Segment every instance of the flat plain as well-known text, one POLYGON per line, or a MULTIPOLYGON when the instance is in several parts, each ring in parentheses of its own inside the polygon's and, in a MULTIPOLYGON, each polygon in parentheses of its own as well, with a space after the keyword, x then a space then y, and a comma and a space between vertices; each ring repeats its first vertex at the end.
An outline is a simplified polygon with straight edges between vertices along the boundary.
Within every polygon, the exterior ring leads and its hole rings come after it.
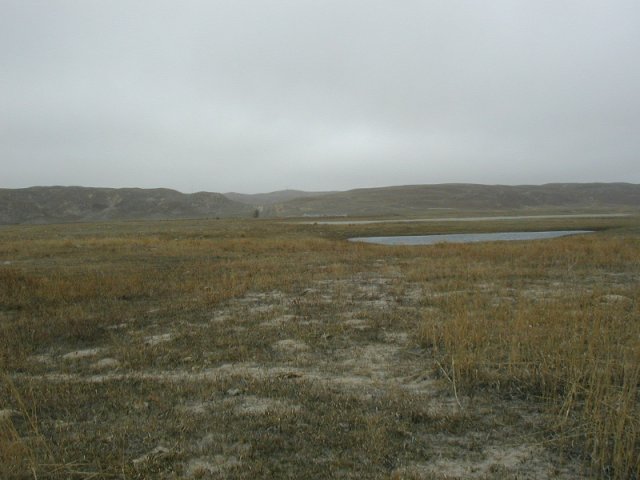
POLYGON ((443 479, 638 478, 640 470, 640 304, 640 217, 635 214, 624 217, 589 217, 360 224, 309 224, 271 220, 180 220, 0 227, 0 478, 344 478, 443 479), (349 237, 449 233, 561 230, 595 230, 590 234, 548 240, 423 246, 384 246, 347 242, 349 237))

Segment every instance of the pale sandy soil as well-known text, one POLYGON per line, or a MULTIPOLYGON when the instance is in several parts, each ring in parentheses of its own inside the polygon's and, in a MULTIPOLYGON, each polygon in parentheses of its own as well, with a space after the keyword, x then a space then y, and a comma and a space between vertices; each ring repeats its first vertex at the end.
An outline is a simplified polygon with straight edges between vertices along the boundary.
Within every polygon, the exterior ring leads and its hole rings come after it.
MULTIPOLYGON (((161 311, 149 311, 158 321, 140 325, 130 319, 114 328, 114 342, 80 350, 43 352, 30 360, 42 373, 16 373, 13 379, 38 383, 107 385, 122 382, 150 382, 168 390, 175 386, 192 385, 194 394, 168 398, 168 413, 183 422, 195 422, 188 437, 172 440, 169 428, 162 442, 152 449, 126 452, 126 461, 141 469, 150 464, 171 465, 160 469, 163 478, 243 478, 257 459, 256 444, 216 427, 213 431, 207 426, 210 419, 224 411, 230 422, 246 422, 258 429, 277 428, 282 421, 299 422, 299 429, 314 430, 310 422, 324 420, 313 415, 314 395, 357 402, 371 412, 355 422, 373 422, 367 426, 372 437, 376 435, 376 422, 394 426, 394 418, 380 418, 375 409, 386 402, 419 406, 422 417, 413 422, 398 422, 396 431, 408 453, 398 452, 389 461, 387 478, 474 478, 561 479, 580 478, 580 464, 561 456, 547 445, 541 433, 549 417, 533 404, 515 399, 508 401, 489 394, 455 396, 451 383, 442 375, 429 354, 414 338, 415 324, 426 299, 436 301, 458 293, 427 291, 413 284, 399 288, 393 272, 387 277, 359 275, 344 281, 319 281, 296 296, 277 291, 248 294, 213 310, 204 318, 164 320, 161 311), (248 334, 264 339, 265 357, 253 359, 249 352, 241 361, 219 363, 207 359, 217 356, 201 339, 218 335, 236 335, 240 346, 248 334), (162 351, 182 351, 179 364, 161 361, 162 351), (158 362, 135 364, 132 349, 144 358, 158 357, 158 362), (195 385, 211 385, 200 394, 195 385), (264 385, 274 385, 273 397, 264 385), (347 308, 331 308, 337 304, 347 308)), ((290 446, 282 456, 300 456, 300 461, 331 464, 338 452, 327 450, 319 457, 310 457, 290 446)), ((132 398, 131 412, 144 412, 154 399, 132 398)), ((552 286, 533 286, 527 294, 538 297, 555 294, 552 286)), ((342 418, 335 429, 346 432, 361 427, 342 418)), ((509 292, 496 292, 495 302, 510 302, 509 292)), ((350 478, 349 469, 333 469, 333 476, 350 478)), ((16 415, 15 411, 1 410, 0 418, 16 415)), ((403 415, 386 407, 384 416, 403 415)), ((626 299, 610 296, 602 301, 619 302, 626 299)), ((492 285, 477 285, 478 290, 491 291, 492 285)), ((77 426, 72 423, 63 427, 72 432, 77 426)))

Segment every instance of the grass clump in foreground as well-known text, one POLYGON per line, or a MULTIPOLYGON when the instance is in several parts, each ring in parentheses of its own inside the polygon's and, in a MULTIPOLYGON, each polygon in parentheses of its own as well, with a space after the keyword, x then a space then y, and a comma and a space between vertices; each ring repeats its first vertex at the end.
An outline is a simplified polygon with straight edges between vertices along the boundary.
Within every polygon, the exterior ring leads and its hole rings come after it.
POLYGON ((449 377, 458 381, 457 388, 467 391, 488 387, 508 395, 515 395, 549 404, 557 414, 555 426, 557 443, 568 450, 578 452, 605 478, 637 478, 640 471, 640 410, 638 405, 640 378, 640 315, 638 301, 640 297, 640 245, 636 238, 585 237, 541 244, 523 251, 520 246, 504 245, 465 251, 469 274, 494 283, 492 288, 460 292, 439 303, 438 314, 426 313, 420 332, 422 343, 430 346, 449 377), (486 276, 472 267, 491 257, 491 274, 486 276))
MULTIPOLYGON (((640 467, 638 387, 640 340, 640 243, 636 219, 603 220, 599 227, 620 229, 593 235, 535 242, 395 247, 346 243, 347 226, 297 225, 266 221, 207 221, 135 222, 35 227, 4 227, 0 235, 0 478, 487 478, 637 478, 640 467)), ((353 236, 371 233, 441 233, 442 226, 409 226, 359 226, 353 236)), ((556 219, 521 225, 530 231, 561 227, 556 219)), ((593 220, 572 220, 572 228, 588 228, 593 220)), ((473 224, 463 228, 496 230, 498 225, 473 224)))

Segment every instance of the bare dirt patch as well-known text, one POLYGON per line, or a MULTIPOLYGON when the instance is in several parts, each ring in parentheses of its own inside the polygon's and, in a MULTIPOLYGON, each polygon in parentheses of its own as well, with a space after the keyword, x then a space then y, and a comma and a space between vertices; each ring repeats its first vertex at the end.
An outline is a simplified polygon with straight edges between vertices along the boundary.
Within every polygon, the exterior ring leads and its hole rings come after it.
MULTIPOLYGON (((278 356, 267 362, 240 361, 206 367, 191 355, 181 360, 193 366, 189 369, 132 369, 113 358, 94 359, 104 349, 94 348, 70 352, 61 358, 90 362, 89 369, 100 373, 51 373, 28 376, 29 381, 68 384, 114 384, 133 381, 177 385, 227 385, 203 398, 200 394, 172 405, 172 414, 186 422, 197 421, 204 426, 208 420, 226 411, 239 418, 298 418, 299 425, 309 425, 314 415, 306 395, 320 392, 362 403, 365 410, 386 402, 419 405, 415 418, 429 418, 428 424, 412 423, 400 429, 417 453, 426 449, 430 452, 428 462, 419 462, 418 457, 399 460, 391 473, 393 478, 503 478, 510 475, 519 478, 572 478, 554 467, 554 461, 544 448, 526 443, 513 445, 508 429, 502 433, 501 421, 493 415, 475 419, 470 412, 481 409, 490 398, 474 398, 474 403, 465 395, 454 396, 451 386, 445 378, 438 378, 438 369, 428 363, 427 351, 416 348, 405 325, 380 325, 379 316, 392 305, 391 280, 381 279, 361 286, 362 277, 346 282, 319 282, 303 295, 285 295, 280 292, 253 294, 231 301, 213 315, 214 321, 190 322, 184 326, 205 335, 226 324, 238 335, 266 328, 279 338, 269 343, 269 348, 278 356), (321 298, 349 292, 350 312, 327 310, 311 318, 305 314, 306 305, 330 304, 321 298), (443 424, 443 428, 470 429, 474 434, 432 436, 432 422, 443 424), (269 391, 257 390, 251 385, 271 385, 290 393, 269 396, 269 391), (317 345, 310 344, 309 328, 317 329, 317 345), (284 308, 284 313, 263 322, 264 315, 284 308), (371 318, 354 317, 353 312, 371 311, 371 318), (493 440, 470 442, 469 438, 481 438, 483 432, 493 440), (229 322, 242 317, 243 330, 229 322)), ((187 478, 229 477, 242 470, 249 446, 236 451, 233 442, 211 434, 181 447, 184 452, 191 452, 193 457, 183 462, 183 475, 187 478)), ((173 454, 166 446, 158 446, 132 459, 136 469, 170 460, 173 454)), ((145 345, 160 348, 176 340, 181 332, 177 330, 158 334, 135 333, 143 338, 145 345)), ((408 288, 400 303, 406 308, 424 301, 415 288, 408 288)), ((362 427, 343 420, 337 424, 343 432, 362 427)), ((153 408, 154 399, 143 401, 137 410, 144 412, 153 408)), ((460 293, 454 291, 432 294, 432 298, 445 299, 460 293)), ((372 426, 370 442, 380 427, 372 426)))
POLYGON ((274 399, 266 397, 246 396, 238 397, 231 401, 235 404, 234 408, 234 412, 240 415, 254 415, 277 414, 294 413, 300 410, 300 406, 298 405, 288 403, 278 399, 274 399))
POLYGON ((91 349, 86 349, 69 352, 69 353, 62 355, 62 358, 66 360, 74 360, 83 359, 89 357, 93 357, 97 355, 101 352, 101 348, 89 348, 91 349))

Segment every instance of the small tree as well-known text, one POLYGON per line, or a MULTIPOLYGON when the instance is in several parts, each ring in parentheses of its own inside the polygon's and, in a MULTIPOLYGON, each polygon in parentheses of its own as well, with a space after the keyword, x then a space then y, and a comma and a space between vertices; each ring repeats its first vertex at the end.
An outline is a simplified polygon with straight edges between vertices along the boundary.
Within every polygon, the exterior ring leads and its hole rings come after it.
POLYGON ((253 213, 253 218, 259 218, 260 214, 260 210, 257 208, 256 208, 253 213))

